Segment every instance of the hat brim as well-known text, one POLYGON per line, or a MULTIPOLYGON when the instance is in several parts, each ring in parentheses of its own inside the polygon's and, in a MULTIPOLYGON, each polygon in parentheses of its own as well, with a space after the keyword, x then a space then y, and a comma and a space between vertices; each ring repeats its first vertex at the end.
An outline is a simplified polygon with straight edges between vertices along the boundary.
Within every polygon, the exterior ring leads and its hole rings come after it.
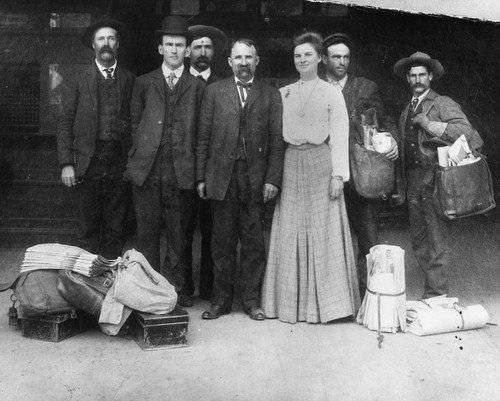
POLYGON ((178 36, 182 36, 186 38, 186 46, 189 46, 193 40, 193 36, 190 32, 171 30, 173 31, 156 30, 155 33, 156 38, 160 39, 159 38, 165 35, 178 36))
POLYGON ((394 73, 406 80, 406 77, 411 65, 415 65, 418 64, 426 66, 429 68, 433 75, 434 79, 440 79, 444 73, 444 68, 438 60, 429 58, 419 57, 408 57, 398 60, 394 66, 394 73))
POLYGON ((204 25, 195 25, 189 27, 189 31, 193 34, 193 38, 202 37, 207 37, 211 39, 213 43, 215 49, 215 53, 222 54, 227 45, 228 41, 227 37, 223 31, 215 27, 204 25))
POLYGON ((97 30, 101 28, 108 27, 113 29, 117 31, 119 35, 121 43, 128 41, 128 30, 126 27, 126 25, 119 21, 110 18, 106 18, 95 22, 85 29, 81 37, 82 42, 87 48, 93 49, 92 44, 92 38, 94 34, 97 30))

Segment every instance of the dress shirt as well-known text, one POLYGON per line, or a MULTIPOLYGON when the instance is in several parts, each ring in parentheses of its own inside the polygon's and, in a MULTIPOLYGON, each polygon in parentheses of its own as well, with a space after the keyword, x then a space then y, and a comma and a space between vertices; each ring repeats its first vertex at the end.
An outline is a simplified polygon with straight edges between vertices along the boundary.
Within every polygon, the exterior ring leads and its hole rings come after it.
MULTIPOLYGON (((243 108, 245 104, 244 98, 243 100, 239 89, 238 88, 238 82, 240 82, 244 85, 252 84, 253 86, 254 77, 247 82, 245 83, 240 80, 235 76, 235 81, 237 86, 237 90, 240 101, 240 105, 241 104, 243 108)), ((249 95, 249 92, 247 92, 247 99, 249 95)))
POLYGON ((349 180, 348 148, 349 132, 349 120, 344 98, 341 92, 330 84, 318 78, 311 81, 298 81, 280 89, 283 102, 283 135, 286 142, 293 145, 300 145, 308 143, 320 145, 329 137, 329 144, 332 156, 332 176, 341 176, 345 182, 349 180))
POLYGON ((211 69, 210 67, 205 70, 201 72, 198 71, 191 66, 190 69, 190 74, 194 76, 195 77, 201 76, 204 80, 206 82, 210 76, 211 74, 211 69))
POLYGON ((341 90, 341 92, 344 88, 347 82, 348 77, 347 73, 341 80, 336 80, 332 78, 327 74, 326 75, 328 83, 332 84, 335 87, 341 90))
POLYGON ((417 98, 414 96, 413 95, 411 103, 413 103, 413 100, 416 99, 419 101, 414 109, 415 110, 416 110, 427 95, 429 93, 430 89, 427 89, 424 93, 417 98))
MULTIPOLYGON (((96 58, 95 61, 95 62, 99 70, 104 77, 105 78, 107 78, 107 73, 105 70, 108 68, 106 67, 102 66, 97 60, 96 58)), ((117 61, 115 59, 115 63, 110 67, 109 68, 112 68, 111 76, 114 78, 116 70, 117 65, 117 61)))
POLYGON ((181 66, 174 70, 172 70, 164 63, 162 63, 162 71, 168 85, 168 79, 171 73, 173 72, 175 76, 173 80, 173 86, 175 86, 180 78, 184 70, 184 66, 182 63, 181 66))

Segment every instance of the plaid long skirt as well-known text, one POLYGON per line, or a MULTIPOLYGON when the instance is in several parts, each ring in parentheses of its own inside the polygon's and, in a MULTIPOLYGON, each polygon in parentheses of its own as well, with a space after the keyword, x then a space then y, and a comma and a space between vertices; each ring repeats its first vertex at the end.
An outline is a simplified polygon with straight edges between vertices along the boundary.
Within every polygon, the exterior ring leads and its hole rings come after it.
POLYGON ((303 321, 312 323, 325 322, 355 314, 360 304, 357 276, 348 220, 343 195, 332 201, 329 196, 329 188, 332 170, 330 150, 326 144, 316 146, 288 146, 285 157, 284 172, 281 195, 277 202, 273 217, 267 265, 263 283, 261 305, 267 318, 278 318, 282 321, 292 323, 303 321))

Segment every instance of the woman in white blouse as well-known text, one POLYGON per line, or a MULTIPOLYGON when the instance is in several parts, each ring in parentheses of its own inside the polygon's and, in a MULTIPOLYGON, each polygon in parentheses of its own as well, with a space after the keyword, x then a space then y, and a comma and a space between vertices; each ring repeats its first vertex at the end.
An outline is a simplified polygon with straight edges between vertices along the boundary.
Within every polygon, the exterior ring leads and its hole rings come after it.
POLYGON ((348 149, 349 120, 342 92, 318 77, 317 70, 320 60, 322 38, 317 32, 306 32, 294 38, 294 64, 301 77, 297 82, 280 89, 283 102, 283 136, 288 145, 285 157, 283 184, 274 212, 267 266, 263 284, 261 305, 267 318, 278 318, 282 321, 292 323, 303 321, 313 323, 326 322, 355 314, 360 302, 354 257, 343 193, 343 183, 349 180, 348 149))

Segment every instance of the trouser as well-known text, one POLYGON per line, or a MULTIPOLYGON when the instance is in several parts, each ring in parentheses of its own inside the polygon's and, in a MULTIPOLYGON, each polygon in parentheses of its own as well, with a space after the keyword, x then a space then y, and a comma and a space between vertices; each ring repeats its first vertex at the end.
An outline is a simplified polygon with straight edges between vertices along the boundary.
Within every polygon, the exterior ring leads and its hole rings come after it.
POLYGON ((78 208, 79 224, 78 244, 82 248, 94 254, 100 254, 104 257, 114 259, 121 255, 125 239, 124 228, 127 209, 130 198, 130 184, 123 179, 122 149, 120 143, 114 142, 97 141, 94 155, 85 174, 80 180, 74 191, 78 208))
POLYGON ((447 294, 447 277, 450 261, 448 245, 448 239, 450 228, 450 222, 439 216, 436 212, 433 203, 433 187, 424 184, 424 177, 426 170, 419 167, 407 171, 408 186, 407 195, 411 238, 413 251, 419 265, 425 275, 424 298, 447 294))
POLYGON ((211 252, 212 218, 211 214, 210 201, 200 199, 196 192, 193 197, 193 201, 190 219, 187 230, 185 284, 184 284, 187 295, 193 295, 195 288, 193 280, 193 263, 192 246, 194 234, 199 221, 201 237, 201 249, 200 268, 199 291, 200 297, 204 299, 210 299, 213 285, 213 262, 211 252))
POLYGON ((377 226, 378 222, 377 213, 377 204, 375 200, 369 200, 362 197, 347 183, 344 188, 345 200, 346 207, 349 221, 356 236, 358 245, 357 262, 356 262, 359 286, 360 294, 363 299, 367 285, 367 264, 366 255, 369 254, 370 248, 378 244, 378 235, 377 226))
POLYGON ((263 205, 261 199, 252 201, 250 183, 246 167, 246 160, 240 160, 236 162, 224 201, 211 201, 213 227, 212 236, 212 253, 214 264, 214 285, 211 303, 220 305, 227 309, 231 307, 234 290, 235 273, 237 266, 237 251, 238 239, 240 242, 240 285, 243 307, 247 312, 251 307, 260 305, 260 289, 266 262, 266 256, 263 229, 263 205))
POLYGON ((156 158, 151 170, 150 174, 142 186, 133 185, 133 195, 137 224, 138 249, 154 269, 162 274, 175 288, 177 292, 183 292, 185 272, 186 238, 186 232, 190 213, 194 190, 183 190, 178 188, 173 167, 173 162, 166 145, 158 150, 156 158), (167 245, 164 263, 161 267, 160 258, 160 236, 163 220, 165 224, 167 245))

